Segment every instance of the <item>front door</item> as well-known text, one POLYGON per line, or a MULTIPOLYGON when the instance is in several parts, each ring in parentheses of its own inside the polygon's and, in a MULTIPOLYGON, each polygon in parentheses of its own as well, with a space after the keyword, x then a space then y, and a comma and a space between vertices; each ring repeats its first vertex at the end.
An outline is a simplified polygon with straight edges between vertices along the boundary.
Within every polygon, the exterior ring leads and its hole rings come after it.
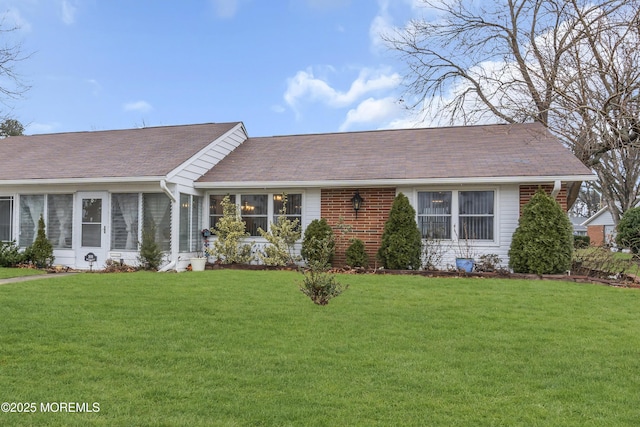
POLYGON ((76 234, 76 267, 82 269, 99 269, 104 266, 109 245, 107 221, 108 215, 108 194, 104 192, 92 192, 90 193, 79 193, 76 202, 76 230, 79 230, 76 234))

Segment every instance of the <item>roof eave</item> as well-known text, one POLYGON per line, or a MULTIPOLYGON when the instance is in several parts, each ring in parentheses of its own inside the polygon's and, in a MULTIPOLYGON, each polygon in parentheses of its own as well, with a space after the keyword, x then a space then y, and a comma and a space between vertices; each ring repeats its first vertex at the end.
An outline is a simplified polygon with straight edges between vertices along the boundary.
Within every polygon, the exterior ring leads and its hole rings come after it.
POLYGON ((444 184, 455 185, 498 184, 529 183, 546 183, 558 181, 567 182, 594 181, 598 177, 590 174, 588 175, 531 176, 480 177, 470 178, 442 178, 408 179, 340 180, 290 181, 238 181, 216 182, 194 182, 195 188, 204 189, 229 189, 252 188, 291 188, 295 187, 314 188, 357 187, 377 187, 435 185, 440 185, 444 184))
POLYGON ((33 179, 0 180, 0 187, 4 186, 25 185, 49 185, 90 184, 134 183, 142 183, 157 182, 167 178, 164 176, 133 176, 129 177, 109 177, 87 178, 61 178, 33 179))

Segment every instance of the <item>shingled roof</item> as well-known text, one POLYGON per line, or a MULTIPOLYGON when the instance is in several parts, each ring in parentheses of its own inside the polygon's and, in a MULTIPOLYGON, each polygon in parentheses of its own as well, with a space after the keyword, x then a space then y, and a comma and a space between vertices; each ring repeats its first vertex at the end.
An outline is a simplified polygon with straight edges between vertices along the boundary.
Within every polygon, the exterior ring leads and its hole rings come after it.
POLYGON ((154 127, 137 129, 49 134, 10 137, 0 141, 0 181, 4 180, 98 178, 162 177, 189 159, 212 142, 236 126, 238 122, 228 123, 154 127))
POLYGON ((539 123, 524 124, 429 128, 359 132, 249 138, 211 170, 200 178, 198 186, 209 187, 264 182, 269 184, 303 182, 375 181, 422 180, 521 177, 574 177, 579 181, 593 173, 539 123))

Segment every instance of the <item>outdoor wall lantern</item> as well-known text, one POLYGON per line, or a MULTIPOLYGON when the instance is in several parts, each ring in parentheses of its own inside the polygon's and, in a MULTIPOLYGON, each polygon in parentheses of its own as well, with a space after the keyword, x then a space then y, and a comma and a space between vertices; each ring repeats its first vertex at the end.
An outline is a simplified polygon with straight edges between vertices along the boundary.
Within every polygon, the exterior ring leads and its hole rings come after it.
POLYGON ((358 211, 361 209, 363 201, 364 201, 362 197, 359 195, 359 191, 357 189, 354 195, 351 200, 355 213, 357 218, 358 211))

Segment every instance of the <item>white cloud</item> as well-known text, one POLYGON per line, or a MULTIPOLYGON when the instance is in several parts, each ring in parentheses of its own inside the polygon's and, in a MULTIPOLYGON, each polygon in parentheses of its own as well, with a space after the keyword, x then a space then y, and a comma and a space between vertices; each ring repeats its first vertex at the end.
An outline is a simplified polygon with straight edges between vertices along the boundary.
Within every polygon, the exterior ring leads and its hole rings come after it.
POLYGON ((76 15, 77 9, 76 5, 69 0, 62 0, 61 5, 61 16, 62 20, 65 24, 70 25, 74 23, 76 15))
POLYGON ((141 101, 137 101, 124 104, 123 108, 125 112, 126 111, 142 112, 143 113, 151 111, 153 108, 148 102, 140 100, 141 101))
POLYGON ((295 110, 303 102, 319 102, 333 108, 340 108, 347 107, 372 92, 383 92, 395 89, 400 84, 401 78, 397 73, 391 73, 388 69, 376 70, 365 68, 361 70, 357 78, 352 83, 348 91, 340 91, 333 88, 324 80, 315 77, 313 72, 310 68, 305 71, 299 71, 293 78, 289 79, 287 89, 284 95, 285 100, 289 106, 295 110))
POLYGON ((56 122, 52 123, 39 123, 33 122, 35 123, 30 123, 25 126, 25 134, 28 135, 41 134, 52 133, 59 127, 59 123, 56 122))
POLYGON ((31 24, 24 18, 19 10, 15 8, 9 8, 4 14, 4 18, 9 22, 13 22, 14 25, 22 31, 30 32, 32 28, 31 24))
POLYGON ((239 0, 211 0, 211 3, 214 9, 215 15, 219 18, 227 19, 233 17, 237 13, 239 0))
POLYGON ((340 127, 340 131, 347 131, 355 124, 387 123, 391 121, 396 117, 402 114, 402 108, 398 103, 395 97, 390 96, 380 99, 368 98, 359 104, 356 108, 349 111, 345 120, 340 127))

